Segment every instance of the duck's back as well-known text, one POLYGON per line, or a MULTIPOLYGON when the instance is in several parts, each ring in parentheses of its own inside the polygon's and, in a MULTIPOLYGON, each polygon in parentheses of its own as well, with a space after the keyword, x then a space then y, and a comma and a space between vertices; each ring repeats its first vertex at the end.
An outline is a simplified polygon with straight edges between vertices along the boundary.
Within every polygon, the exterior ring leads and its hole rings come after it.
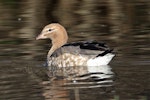
MULTIPOLYGON (((112 49, 109 48, 105 43, 93 41, 81 41, 77 42, 74 42, 66 44, 60 48, 55 51, 49 58, 48 61, 48 65, 51 66, 65 67, 70 66, 85 66, 90 65, 90 66, 92 65, 91 61, 89 62, 90 59, 95 59, 100 57, 101 58, 107 55, 108 54, 112 54, 112 49)), ((100 60, 99 62, 101 62, 100 60)))

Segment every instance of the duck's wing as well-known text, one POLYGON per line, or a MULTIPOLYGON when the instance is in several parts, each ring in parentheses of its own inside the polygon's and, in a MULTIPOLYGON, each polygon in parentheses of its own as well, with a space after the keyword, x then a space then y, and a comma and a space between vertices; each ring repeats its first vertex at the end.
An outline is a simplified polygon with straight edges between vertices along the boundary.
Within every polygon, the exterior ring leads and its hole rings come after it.
POLYGON ((102 42, 92 41, 81 41, 77 42, 74 42, 66 44, 57 50, 53 53, 53 57, 55 54, 55 56, 59 56, 60 54, 67 53, 78 55, 86 55, 90 57, 94 57, 103 56, 109 53, 112 53, 113 50, 109 48, 106 44, 107 43, 102 42))

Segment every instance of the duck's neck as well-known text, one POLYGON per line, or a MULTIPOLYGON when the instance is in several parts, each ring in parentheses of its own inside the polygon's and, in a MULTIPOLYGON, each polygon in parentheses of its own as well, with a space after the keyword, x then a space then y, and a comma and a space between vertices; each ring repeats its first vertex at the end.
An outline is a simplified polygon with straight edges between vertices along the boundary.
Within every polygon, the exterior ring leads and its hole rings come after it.
POLYGON ((47 59, 49 59, 49 58, 57 48, 55 48, 57 47, 53 45, 49 51, 47 55, 47 59))
POLYGON ((51 56, 54 52, 55 51, 61 47, 68 42, 66 41, 62 41, 60 42, 56 41, 58 42, 52 41, 52 46, 47 55, 47 59, 49 59, 50 56, 51 58, 51 56))

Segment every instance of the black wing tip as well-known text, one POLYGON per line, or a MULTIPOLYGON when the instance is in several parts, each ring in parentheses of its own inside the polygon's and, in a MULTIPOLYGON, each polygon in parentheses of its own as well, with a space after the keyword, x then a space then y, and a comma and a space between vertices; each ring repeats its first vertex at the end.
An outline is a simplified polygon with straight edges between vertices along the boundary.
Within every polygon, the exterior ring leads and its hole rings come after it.
POLYGON ((110 53, 114 54, 113 49, 109 49, 111 50, 107 50, 102 53, 97 55, 96 57, 103 56, 109 53, 110 53))

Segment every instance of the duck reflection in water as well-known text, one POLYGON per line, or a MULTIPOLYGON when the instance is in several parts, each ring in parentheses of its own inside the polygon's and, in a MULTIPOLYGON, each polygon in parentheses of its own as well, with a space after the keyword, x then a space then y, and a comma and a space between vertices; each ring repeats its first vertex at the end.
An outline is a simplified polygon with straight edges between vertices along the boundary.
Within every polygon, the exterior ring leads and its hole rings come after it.
POLYGON ((72 67, 68 67, 56 69, 54 71, 54 69, 50 71, 51 74, 53 73, 50 78, 50 81, 47 81, 43 82, 44 91, 43 96, 44 94, 45 98, 53 99, 64 98, 61 100, 69 100, 70 95, 70 91, 74 91, 73 97, 75 97, 75 100, 80 100, 80 95, 79 90, 82 89, 89 89, 89 88, 93 89, 100 88, 100 92, 104 92, 103 93, 107 92, 107 89, 105 88, 109 88, 110 91, 114 91, 112 87, 113 87, 113 80, 114 74, 112 71, 110 66, 108 65, 104 65, 100 66, 96 66, 90 67, 86 66, 72 67), (106 89, 101 89, 104 88, 106 89))

